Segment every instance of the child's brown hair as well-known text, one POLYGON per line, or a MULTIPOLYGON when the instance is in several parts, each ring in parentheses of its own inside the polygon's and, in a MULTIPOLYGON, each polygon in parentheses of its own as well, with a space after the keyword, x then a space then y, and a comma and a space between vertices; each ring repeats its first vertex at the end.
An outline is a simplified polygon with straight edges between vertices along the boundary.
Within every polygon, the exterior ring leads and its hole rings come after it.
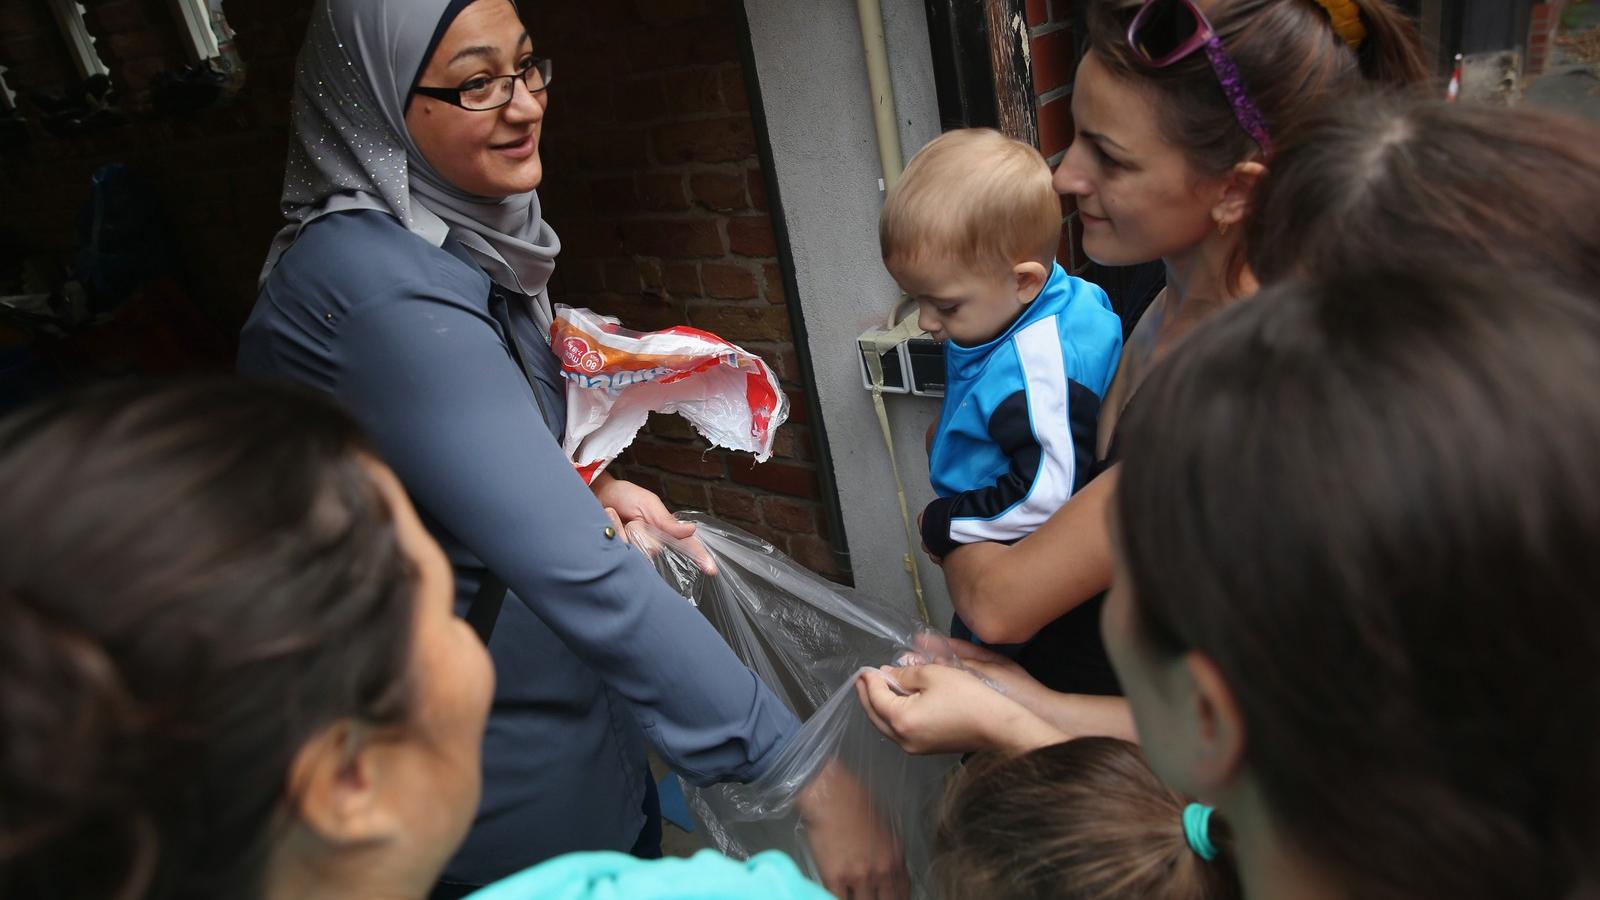
POLYGON ((1005 269, 1027 260, 1052 265, 1062 232, 1061 200, 1053 187, 1049 165, 1034 147, 989 129, 956 129, 934 139, 914 156, 900 179, 888 193, 880 218, 880 243, 884 260, 914 261, 932 256, 948 256, 972 268, 1005 269))
POLYGON ((1017 755, 992 754, 973 758, 949 793, 937 833, 935 875, 941 897, 993 900, 1228 900, 1240 895, 1230 860, 1231 836, 1218 816, 1212 815, 1208 836, 1220 853, 1214 861, 1203 860, 1189 845, 1182 820, 1188 801, 1158 780, 1134 744, 1110 738, 1083 738, 1017 755))

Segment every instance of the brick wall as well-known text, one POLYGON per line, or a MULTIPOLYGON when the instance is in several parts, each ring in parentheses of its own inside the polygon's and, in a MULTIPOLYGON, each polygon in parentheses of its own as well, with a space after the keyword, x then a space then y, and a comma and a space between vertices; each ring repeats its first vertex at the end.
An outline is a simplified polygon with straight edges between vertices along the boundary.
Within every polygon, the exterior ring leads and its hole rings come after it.
POLYGON ((619 316, 626 326, 647 331, 686 322, 756 351, 775 366, 791 398, 790 423, 780 430, 773 460, 755 467, 747 455, 713 451, 678 417, 655 416, 617 468, 618 474, 658 490, 672 505, 703 509, 758 534, 816 571, 842 577, 823 524, 813 440, 800 389, 800 374, 741 63, 738 0, 599 0, 587 3, 542 3, 528 9, 534 42, 556 60, 555 88, 547 122, 545 213, 563 239, 563 251, 551 292, 561 301, 619 316))
MULTIPOLYGON (((764 537, 816 571, 842 578, 823 520, 814 445, 801 392, 799 368, 745 87, 737 0, 566 0, 526 5, 537 50, 555 59, 556 73, 546 133, 545 212, 565 244, 552 289, 557 300, 618 316, 642 331, 688 322, 748 347, 775 365, 792 400, 772 461, 755 467, 747 456, 712 452, 679 418, 656 417, 616 470, 658 491, 674 506, 707 509, 764 537)), ((86 0, 86 20, 131 112, 129 125, 64 141, 39 132, 25 153, 0 159, 0 226, 24 235, 36 249, 70 252, 73 220, 94 169, 109 161, 125 161, 154 182, 170 206, 198 300, 227 334, 234 334, 254 299, 256 274, 280 218, 276 208, 285 152, 293 57, 303 33, 310 0, 227 0, 226 11, 249 75, 233 104, 183 121, 155 118, 148 109, 149 78, 186 62, 168 0, 86 0)), ((20 92, 54 89, 73 76, 69 57, 44 4, 6 2, 0 10, 0 63, 14 67, 8 82, 20 92)))
MULTIPOLYGON (((1075 0, 1026 0, 1030 58, 1038 112, 1039 149, 1055 168, 1073 137, 1073 124, 1071 116, 1071 88, 1077 65, 1071 3, 1075 0)), ((1069 271, 1079 271, 1089 263, 1081 248, 1081 232, 1071 197, 1063 197, 1064 230, 1057 258, 1069 271)))
POLYGON ((1525 74, 1531 77, 1544 73, 1551 51, 1551 45, 1559 28, 1561 12, 1564 2, 1555 2, 1538 3, 1531 9, 1525 61, 1525 74))

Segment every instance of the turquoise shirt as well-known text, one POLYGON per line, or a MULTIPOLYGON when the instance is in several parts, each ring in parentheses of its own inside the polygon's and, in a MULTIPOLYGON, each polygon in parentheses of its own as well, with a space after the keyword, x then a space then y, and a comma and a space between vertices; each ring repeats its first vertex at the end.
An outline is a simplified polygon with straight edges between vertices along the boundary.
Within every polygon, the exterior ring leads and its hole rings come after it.
POLYGON ((805 879, 791 860, 779 851, 766 851, 742 863, 711 850, 702 850, 690 859, 641 860, 618 852, 593 852, 568 854, 521 872, 471 894, 466 900, 693 900, 831 900, 831 895, 818 885, 805 879))

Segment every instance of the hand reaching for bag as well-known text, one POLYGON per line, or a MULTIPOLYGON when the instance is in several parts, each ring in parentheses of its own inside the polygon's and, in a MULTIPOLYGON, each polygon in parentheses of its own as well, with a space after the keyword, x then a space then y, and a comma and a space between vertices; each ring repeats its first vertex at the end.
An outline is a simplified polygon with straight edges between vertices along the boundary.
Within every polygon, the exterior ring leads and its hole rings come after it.
POLYGON ((937 664, 884 668, 866 673, 857 681, 858 696, 868 717, 879 730, 909 753, 922 754, 949 752, 961 753, 992 749, 1026 750, 1067 740, 1068 736, 1011 698, 995 690, 970 670, 937 664))
POLYGON ((824 887, 841 900, 907 900, 910 895, 910 879, 905 867, 903 847, 875 808, 861 783, 836 760, 828 762, 801 792, 797 802, 812 854, 818 865, 824 887))
POLYGON ((708 574, 716 574, 715 561, 708 550, 695 536, 696 526, 675 517, 656 494, 634 483, 618 479, 603 471, 591 485, 591 490, 610 518, 619 537, 625 541, 630 540, 626 526, 635 522, 641 522, 678 541, 680 549, 692 558, 702 571, 708 574))

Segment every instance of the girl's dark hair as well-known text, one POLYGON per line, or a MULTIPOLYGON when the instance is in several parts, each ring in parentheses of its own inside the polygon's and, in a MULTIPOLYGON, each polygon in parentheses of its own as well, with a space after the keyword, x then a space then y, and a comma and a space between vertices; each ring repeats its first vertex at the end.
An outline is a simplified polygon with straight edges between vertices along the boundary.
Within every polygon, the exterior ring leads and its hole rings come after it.
MULTIPOLYGON (((1214 0, 1203 7, 1230 57, 1235 61, 1275 143, 1293 135, 1304 119, 1339 96, 1358 90, 1365 82, 1397 88, 1421 84, 1429 77, 1415 24, 1386 0, 1356 0, 1367 36, 1355 51, 1335 31, 1327 11, 1314 0, 1214 0)), ((1134 57, 1125 35, 1140 0, 1097 0, 1089 9, 1088 46, 1115 76, 1147 88, 1156 99, 1158 120, 1168 141, 1184 150, 1195 170, 1217 176, 1260 152, 1253 139, 1242 129, 1204 52, 1197 52, 1164 69, 1149 68, 1134 57)))
POLYGON ((1212 815, 1209 835, 1223 855, 1208 863, 1189 849, 1182 819, 1187 800, 1161 783, 1132 743, 1108 738, 1083 738, 1017 755, 985 754, 969 762, 947 797, 936 840, 935 873, 940 897, 994 900, 1224 900, 1240 894, 1229 857, 1231 838, 1219 815, 1212 815))
POLYGON ((414 591, 413 568, 398 542, 389 506, 370 473, 366 444, 351 421, 327 401, 287 389, 219 379, 155 387, 125 383, 42 403, 0 424, 0 691, 0 895, 21 898, 205 898, 254 895, 284 806, 292 757, 315 732, 345 717, 379 725, 404 721, 411 707, 407 679, 414 591))
POLYGON ((1398 268, 1458 265, 1464 259, 1562 281, 1582 292, 1600 283, 1600 125, 1526 108, 1511 109, 1374 97, 1322 111, 1274 157, 1271 176, 1261 182, 1247 230, 1249 265, 1264 284, 1300 273, 1313 276, 1372 266, 1398 268))
POLYGON ((1600 304, 1495 270, 1449 274, 1412 268, 1283 284, 1210 320, 1151 375, 1125 416, 1126 448, 1116 513, 1141 646, 1160 656, 1198 650, 1216 663, 1243 711, 1247 764, 1285 840, 1339 878, 1351 897, 1498 900, 1595 896, 1600 840, 1600 579, 1600 304))

